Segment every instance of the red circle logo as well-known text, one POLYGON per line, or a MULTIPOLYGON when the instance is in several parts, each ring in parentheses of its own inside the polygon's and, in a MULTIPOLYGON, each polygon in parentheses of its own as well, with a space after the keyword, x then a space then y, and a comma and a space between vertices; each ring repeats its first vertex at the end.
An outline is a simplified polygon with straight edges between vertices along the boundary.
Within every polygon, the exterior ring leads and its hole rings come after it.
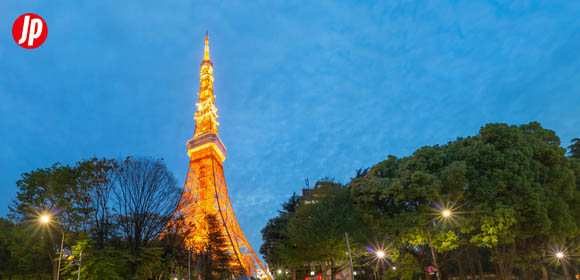
POLYGON ((33 49, 41 46, 44 42, 47 36, 47 26, 45 21, 39 16, 35 14, 31 13, 27 13, 22 15, 15 20, 12 31, 13 37, 16 43, 20 46, 27 49, 33 49))

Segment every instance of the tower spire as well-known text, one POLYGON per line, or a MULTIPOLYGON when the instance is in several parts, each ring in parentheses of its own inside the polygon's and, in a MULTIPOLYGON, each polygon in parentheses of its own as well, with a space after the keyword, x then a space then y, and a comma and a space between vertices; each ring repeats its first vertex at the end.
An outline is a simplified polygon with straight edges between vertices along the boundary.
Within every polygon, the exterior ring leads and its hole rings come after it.
POLYGON ((194 116, 196 123, 195 127, 194 138, 188 142, 188 153, 191 157, 191 154, 207 145, 213 144, 216 148, 215 151, 223 163, 225 159, 225 154, 226 150, 223 144, 219 138, 218 129, 219 122, 217 120, 218 116, 217 112, 218 110, 215 105, 215 96, 213 92, 213 83, 214 79, 213 74, 213 65, 209 58, 209 51, 208 36, 206 32, 205 43, 204 58, 201 63, 200 70, 200 89, 198 93, 199 98, 196 104, 197 110, 194 116))
POLYGON ((209 49, 209 42, 208 31, 206 30, 205 40, 204 57, 204 61, 208 61, 210 60, 209 49))

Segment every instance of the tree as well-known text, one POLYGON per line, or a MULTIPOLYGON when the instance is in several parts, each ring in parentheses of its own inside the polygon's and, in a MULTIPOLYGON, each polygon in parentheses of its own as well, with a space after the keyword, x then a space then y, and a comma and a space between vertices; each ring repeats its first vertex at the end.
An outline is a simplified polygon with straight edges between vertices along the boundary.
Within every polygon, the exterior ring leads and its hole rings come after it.
MULTIPOLYGON (((423 267, 431 261, 425 253, 428 249, 427 229, 431 229, 434 249, 442 267, 442 278, 449 262, 468 257, 473 245, 488 251, 495 266, 498 279, 511 279, 514 267, 518 267, 520 274, 527 274, 539 269, 538 265, 552 244, 562 244, 577 234, 577 207, 579 195, 571 160, 565 157, 565 150, 560 147, 559 139, 553 131, 542 128, 539 123, 533 122, 519 127, 502 124, 488 124, 479 131, 479 135, 459 139, 442 146, 424 147, 415 152, 412 156, 399 159, 392 157, 374 166, 367 175, 352 182, 354 200, 359 208, 364 211, 367 223, 376 231, 384 230, 391 240, 396 241, 403 250, 415 255, 418 263, 423 267), (448 206, 458 206, 461 212, 451 224, 436 219, 437 211, 448 206)), ((457 270, 462 269, 462 264, 457 264, 457 270)))
POLYGON ((349 187, 331 182, 320 182, 320 188, 327 191, 318 194, 318 200, 310 204, 301 203, 295 213, 289 220, 283 233, 287 236, 280 249, 280 254, 283 262, 297 266, 312 263, 320 263, 329 268, 331 279, 334 279, 335 272, 347 264, 345 232, 352 236, 351 242, 354 246, 365 235, 363 226, 360 222, 361 218, 352 206, 349 187))
POLYGON ((284 232, 289 220, 294 214, 299 203, 299 198, 294 192, 287 202, 282 204, 282 210, 278 210, 278 216, 270 219, 266 225, 261 231, 262 235, 263 243, 260 248, 260 252, 263 256, 265 260, 273 270, 275 270, 284 265, 279 252, 281 244, 287 240, 287 237, 284 232))
POLYGON ((93 158, 85 161, 78 162, 76 167, 78 175, 77 178, 77 183, 82 186, 77 194, 77 196, 81 202, 81 209, 90 220, 85 222, 91 222, 91 231, 94 235, 96 249, 104 249, 107 241, 111 236, 113 229, 113 223, 109 206, 110 202, 110 195, 114 188, 114 177, 119 168, 115 160, 93 158))
POLYGON ((161 245, 164 249, 164 253, 162 257, 162 261, 164 269, 163 273, 187 273, 188 264, 191 260, 189 255, 192 250, 192 248, 187 247, 186 238, 190 233, 196 231, 195 225, 191 224, 184 226, 185 222, 183 217, 178 216, 174 216, 171 224, 169 224, 162 235, 161 245))
MULTIPOLYGON (((9 217, 19 223, 27 224, 31 227, 39 228, 38 218, 41 214, 50 213, 58 222, 65 232, 74 231, 78 229, 82 219, 81 215, 76 210, 78 205, 78 201, 75 195, 79 189, 76 183, 76 173, 74 168, 56 163, 48 168, 34 170, 23 174, 16 184, 18 189, 16 198, 9 207, 10 211, 9 217)), ((40 239, 36 236, 31 236, 33 240, 37 240, 38 244, 33 244, 27 249, 35 249, 42 250, 36 252, 37 255, 46 258, 43 263, 53 263, 52 269, 55 276, 57 271, 57 250, 60 244, 60 231, 53 227, 45 227, 40 231, 44 236, 40 239)), ((24 229, 22 233, 26 236, 30 234, 28 230, 24 229)), ((27 256, 28 252, 20 252, 22 257, 27 256)))
MULTIPOLYGON (((16 275, 25 279, 48 279, 56 276, 55 259, 59 255, 55 254, 54 237, 54 232, 45 227, 41 227, 37 224, 33 224, 22 222, 20 223, 15 223, 7 228, 5 241, 8 246, 9 244, 10 258, 4 265, 8 269, 13 271, 16 275)), ((58 238, 60 242, 60 236, 58 238)))
POLYGON ((135 262, 132 266, 132 274, 136 273, 142 250, 158 238, 168 222, 177 205, 180 195, 180 191, 176 186, 176 179, 160 159, 140 158, 127 157, 126 159, 118 162, 119 169, 115 175, 115 184, 114 193, 116 217, 122 231, 122 235, 127 241, 131 255, 135 258, 135 262))
POLYGON ((4 219, 0 217, 0 263, 4 264, 0 268, 0 279, 5 277, 9 279, 14 275, 18 273, 18 261, 13 255, 12 250, 12 246, 14 246, 14 239, 15 233, 14 233, 16 225, 9 220, 4 219))
MULTIPOLYGON (((445 253, 457 247, 456 234, 443 224, 434 222, 436 206, 441 208, 442 195, 440 190, 444 184, 434 173, 441 173, 441 177, 445 178, 446 197, 455 201, 460 197, 455 190, 463 183, 460 175, 464 167, 461 163, 456 163, 442 169, 442 153, 438 147, 429 148, 423 147, 414 153, 412 157, 398 159, 393 156, 371 168, 366 176, 351 181, 353 199, 356 205, 364 214, 366 225, 378 236, 385 236, 394 246, 393 250, 408 262, 409 254, 423 270, 425 279, 431 279, 426 267, 435 264, 431 257, 432 253, 429 244, 429 235, 432 235, 434 253, 438 258, 439 266, 445 268, 446 259, 445 253)), ((443 269, 441 276, 445 277, 447 271, 443 269)))
POLYGON ((575 158, 580 158, 580 138, 575 138, 571 140, 571 145, 568 146, 569 150, 569 153, 570 157, 575 158))
MULTIPOLYGON (((80 256, 80 248, 83 250, 83 268, 81 272, 83 279, 115 279, 133 277, 141 279, 156 278, 164 272, 180 270, 183 263, 175 260, 183 255, 184 247, 167 246, 166 241, 157 240, 177 204, 180 194, 173 177, 161 160, 130 157, 124 160, 114 160, 93 158, 77 162, 74 166, 55 164, 48 168, 43 168, 24 173, 17 183, 18 191, 17 196, 10 206, 10 221, 0 219, 0 260, 5 265, 0 271, 0 275, 42 279, 47 278, 51 273, 55 276, 61 237, 59 226, 65 231, 64 248, 72 250, 76 261, 80 256), (52 224, 46 225, 39 222, 40 215, 46 213, 52 216, 52 224)), ((76 277, 78 263, 63 261, 61 275, 76 277)))
POLYGON ((15 220, 20 221, 36 219, 40 213, 44 213, 53 209, 60 209, 64 224, 77 224, 75 219, 71 219, 77 215, 70 214, 75 202, 74 193, 77 189, 75 178, 75 169, 69 166, 64 166, 59 163, 55 163, 54 165, 48 168, 35 170, 31 172, 24 173, 16 183, 18 190, 16 198, 9 207, 10 211, 10 217, 15 220))
POLYGON ((199 274, 201 274, 203 279, 209 280, 214 279, 230 279, 234 276, 241 275, 244 273, 241 266, 241 262, 236 255, 228 252, 228 245, 225 234, 221 230, 220 222, 215 214, 209 214, 204 217, 204 224, 205 228, 201 230, 207 235, 200 248, 194 248, 196 251, 196 262, 199 268, 199 274))

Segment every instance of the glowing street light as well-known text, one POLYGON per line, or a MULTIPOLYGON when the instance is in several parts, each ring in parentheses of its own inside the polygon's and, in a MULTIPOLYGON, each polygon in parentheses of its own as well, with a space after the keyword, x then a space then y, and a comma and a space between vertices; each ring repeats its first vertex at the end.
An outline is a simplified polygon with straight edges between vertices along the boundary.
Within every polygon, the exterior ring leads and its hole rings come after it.
MULTIPOLYGON (((62 233, 61 244, 59 254, 59 259, 57 273, 57 280, 60 280, 60 272, 62 257, 64 242, 64 231, 61 227, 57 226, 61 232, 62 233)), ((40 216, 39 220, 42 224, 49 225, 51 221, 51 216, 47 214, 44 214, 40 216)))
MULTIPOLYGON (((431 248, 431 252, 433 260, 433 263, 436 269, 437 280, 438 279, 440 279, 439 268, 439 266, 437 260, 437 256, 433 247, 430 232, 430 227, 427 227, 427 231, 429 246, 431 248)), ((451 218, 453 214, 451 208, 447 208, 442 210, 439 214, 440 220, 441 218, 446 219, 451 218)))
POLYGON ((446 209, 442 211, 442 216, 445 218, 449 217, 453 214, 452 213, 449 209, 446 209))
POLYGON ((314 276, 315 274, 314 270, 313 272, 312 270, 310 273, 311 276, 314 276))
POLYGON ((376 256, 380 259, 383 259, 385 256, 385 252, 381 250, 380 250, 376 252, 376 256))
POLYGON ((278 274, 281 274, 282 272, 281 268, 280 270, 279 268, 277 271, 278 274))
POLYGON ((396 266, 393 266, 392 269, 395 270, 396 270, 396 266))
MULTIPOLYGON (((558 249, 558 250, 554 252, 554 257, 555 257, 557 261, 556 262, 562 266, 562 270, 564 277, 563 279, 571 279, 569 274, 568 267, 568 263, 567 259, 569 256, 567 252, 563 249, 558 249)), ((580 279, 577 276, 576 279, 580 279)))
POLYGON ((40 218, 41 223, 46 224, 48 224, 50 221, 50 216, 49 216, 45 214, 46 215, 42 215, 40 218))

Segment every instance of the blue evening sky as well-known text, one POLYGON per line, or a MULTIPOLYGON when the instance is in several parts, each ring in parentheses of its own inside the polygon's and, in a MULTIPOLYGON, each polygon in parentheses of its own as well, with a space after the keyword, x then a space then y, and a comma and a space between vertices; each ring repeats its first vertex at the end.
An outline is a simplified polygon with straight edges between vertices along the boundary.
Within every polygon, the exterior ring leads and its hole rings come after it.
POLYGON ((0 9, 0 217, 8 213, 7 207, 16 194, 15 180, 25 171, 47 167, 57 161, 68 164, 94 156, 114 158, 129 155, 163 157, 182 186, 188 166, 185 143, 195 131, 193 117, 199 84, 199 67, 203 54, 203 34, 209 28, 211 56, 215 69, 215 94, 220 116, 220 135, 228 150, 224 168, 232 204, 242 228, 256 252, 261 244, 260 230, 289 196, 304 187, 304 178, 314 181, 327 175, 345 183, 358 169, 371 166, 390 155, 405 156, 424 145, 443 144, 460 136, 475 135, 480 127, 489 122, 525 123, 536 121, 557 132, 565 146, 580 133, 580 1, 381 1, 377 2, 285 1, 55 1, 3 0, 0 9), (43 16, 48 26, 48 38, 41 48, 29 50, 17 46, 10 35, 13 22, 21 14, 30 12, 43 16))

